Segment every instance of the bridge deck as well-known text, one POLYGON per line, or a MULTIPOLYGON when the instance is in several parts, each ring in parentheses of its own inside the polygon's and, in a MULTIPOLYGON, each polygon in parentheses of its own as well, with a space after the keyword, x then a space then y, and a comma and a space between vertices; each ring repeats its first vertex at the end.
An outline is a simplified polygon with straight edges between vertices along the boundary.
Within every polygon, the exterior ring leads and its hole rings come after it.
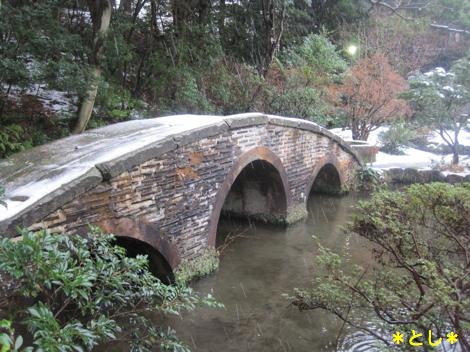
POLYGON ((33 205, 39 206, 43 203, 54 201, 55 198, 68 192, 67 198, 73 199, 76 195, 101 182, 108 172, 112 176, 125 170, 123 166, 113 169, 113 160, 120 160, 120 164, 137 164, 131 160, 138 158, 152 158, 147 155, 157 155, 174 148, 191 136, 197 135, 197 131, 215 127, 214 133, 231 127, 244 125, 240 121, 250 120, 252 125, 270 123, 306 129, 326 135, 348 149, 350 148, 337 136, 313 123, 305 120, 264 115, 259 113, 249 113, 240 115, 222 116, 182 115, 129 121, 88 131, 82 134, 68 137, 29 150, 0 161, 0 186, 4 186, 7 208, 0 206, 0 222, 6 222, 20 215, 33 205))

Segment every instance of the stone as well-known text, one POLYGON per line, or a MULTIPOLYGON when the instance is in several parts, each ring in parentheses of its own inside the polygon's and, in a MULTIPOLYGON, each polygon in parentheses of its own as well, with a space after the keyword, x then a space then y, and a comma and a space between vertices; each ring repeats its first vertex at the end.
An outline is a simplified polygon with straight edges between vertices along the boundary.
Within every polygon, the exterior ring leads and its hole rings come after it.
POLYGON ((401 168, 391 168, 389 169, 384 171, 383 177, 386 183, 402 183, 403 181, 404 170, 401 168))
POLYGON ((419 170, 420 178, 420 183, 442 182, 446 182, 446 178, 444 174, 438 170, 419 170))
POLYGON ((403 174, 402 183, 407 184, 420 183, 421 181, 421 179, 420 174, 418 170, 413 168, 405 168, 403 172, 403 174))
POLYGON ((465 181, 465 177, 457 174, 448 174, 445 179, 446 182, 451 184, 462 183, 465 181))

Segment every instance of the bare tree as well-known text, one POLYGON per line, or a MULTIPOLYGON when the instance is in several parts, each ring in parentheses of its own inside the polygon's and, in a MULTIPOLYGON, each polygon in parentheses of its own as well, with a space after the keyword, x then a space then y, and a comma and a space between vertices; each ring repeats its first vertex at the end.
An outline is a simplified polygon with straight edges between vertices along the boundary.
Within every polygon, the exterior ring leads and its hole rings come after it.
MULTIPOLYGON (((429 9, 433 7, 441 8, 445 8, 444 6, 439 6, 438 2, 431 0, 369 0, 372 6, 372 8, 377 7, 381 7, 385 8, 389 10, 394 14, 404 19, 411 20, 415 19, 408 13, 415 12, 420 12, 425 9, 429 9)), ((470 30, 459 28, 455 28, 451 25, 440 23, 431 23, 430 26, 438 29, 461 34, 470 35, 470 30)), ((459 10, 450 8, 446 8, 448 10, 452 12, 459 12, 459 10)))

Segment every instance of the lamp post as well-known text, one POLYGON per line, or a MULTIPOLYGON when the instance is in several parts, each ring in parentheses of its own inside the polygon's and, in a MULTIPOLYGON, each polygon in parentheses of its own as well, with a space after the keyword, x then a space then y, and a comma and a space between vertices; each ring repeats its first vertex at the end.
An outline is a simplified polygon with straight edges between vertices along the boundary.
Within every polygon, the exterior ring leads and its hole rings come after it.
POLYGON ((358 49, 359 48, 355 45, 354 44, 350 44, 347 48, 346 50, 349 55, 353 56, 357 53, 358 49))

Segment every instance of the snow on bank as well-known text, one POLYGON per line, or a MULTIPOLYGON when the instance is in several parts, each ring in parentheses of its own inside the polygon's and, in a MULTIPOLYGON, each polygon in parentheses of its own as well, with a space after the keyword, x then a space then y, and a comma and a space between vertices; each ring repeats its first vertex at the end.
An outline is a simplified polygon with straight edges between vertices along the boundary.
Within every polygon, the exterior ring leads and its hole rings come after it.
MULTIPOLYGON (((376 161, 372 163, 372 167, 377 170, 384 170, 392 168, 405 168, 430 169, 437 164, 450 164, 452 158, 451 154, 444 155, 425 151, 409 147, 403 149, 404 155, 393 155, 381 152, 376 155, 376 161)), ((379 134, 389 129, 386 127, 381 127, 371 133, 367 141, 374 145, 380 146, 379 134)), ((465 175, 470 173, 470 156, 466 155, 460 155, 460 164, 464 167, 464 171, 456 174, 465 175)), ((338 135, 347 141, 352 139, 352 135, 351 130, 344 130, 339 128, 329 130, 338 135)), ((470 131, 466 130, 462 130, 459 135, 459 141, 461 145, 470 146, 470 131)), ((428 139, 429 144, 435 145, 445 145, 438 133, 432 132, 428 139)), ((444 172, 445 175, 450 172, 444 172)))
MULTIPOLYGON (((46 109, 60 116, 62 114, 73 113, 76 109, 73 100, 66 92, 55 90, 47 89, 45 84, 34 84, 29 87, 23 88, 16 86, 11 86, 9 94, 9 98, 19 103, 22 97, 29 96, 33 97, 39 100, 46 109)), ((4 86, 5 90, 8 87, 4 86)))

